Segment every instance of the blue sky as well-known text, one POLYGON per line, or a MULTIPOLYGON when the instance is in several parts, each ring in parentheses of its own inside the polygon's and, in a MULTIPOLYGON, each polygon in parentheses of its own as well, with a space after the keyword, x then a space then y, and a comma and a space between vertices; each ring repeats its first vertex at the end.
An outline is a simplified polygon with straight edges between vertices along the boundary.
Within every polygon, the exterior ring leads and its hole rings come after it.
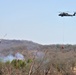
POLYGON ((76 16, 74 17, 64 17, 62 18, 58 16, 59 12, 65 12, 69 11, 69 13, 72 13, 76 11, 76 1, 74 0, 0 0, 0 38, 3 38, 3 37, 6 33, 8 35, 3 39, 16 39, 29 40, 42 44, 76 44, 76 16))

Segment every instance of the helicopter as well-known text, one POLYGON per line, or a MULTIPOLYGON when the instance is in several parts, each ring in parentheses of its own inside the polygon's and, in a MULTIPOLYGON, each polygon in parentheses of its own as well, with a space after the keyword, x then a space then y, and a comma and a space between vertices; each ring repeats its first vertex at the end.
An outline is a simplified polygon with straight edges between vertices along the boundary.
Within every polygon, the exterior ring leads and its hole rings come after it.
POLYGON ((75 14, 71 14, 64 12, 60 13, 58 16, 64 17, 65 16, 72 16, 70 17, 75 16, 76 12, 73 13, 75 14))

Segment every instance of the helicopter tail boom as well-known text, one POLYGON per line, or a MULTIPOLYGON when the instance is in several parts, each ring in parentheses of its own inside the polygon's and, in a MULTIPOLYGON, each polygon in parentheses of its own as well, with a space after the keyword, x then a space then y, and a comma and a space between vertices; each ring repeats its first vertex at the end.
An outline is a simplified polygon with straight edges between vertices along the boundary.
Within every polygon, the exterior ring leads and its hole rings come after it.
POLYGON ((76 12, 74 12, 73 16, 75 16, 76 14, 76 12))

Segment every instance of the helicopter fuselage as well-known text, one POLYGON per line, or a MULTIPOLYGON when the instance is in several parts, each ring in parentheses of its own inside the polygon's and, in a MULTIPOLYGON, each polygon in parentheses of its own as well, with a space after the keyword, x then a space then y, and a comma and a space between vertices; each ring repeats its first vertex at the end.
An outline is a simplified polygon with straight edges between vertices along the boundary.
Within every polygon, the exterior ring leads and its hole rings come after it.
POLYGON ((75 16, 76 13, 72 14, 64 13, 65 12, 61 13, 58 15, 62 17, 67 16, 75 16))

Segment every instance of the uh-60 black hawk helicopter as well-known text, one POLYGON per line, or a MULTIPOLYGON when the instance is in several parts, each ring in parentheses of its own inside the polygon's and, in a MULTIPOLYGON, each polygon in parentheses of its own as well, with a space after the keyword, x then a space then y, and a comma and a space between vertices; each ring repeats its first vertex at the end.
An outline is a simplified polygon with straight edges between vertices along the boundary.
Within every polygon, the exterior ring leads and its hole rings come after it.
POLYGON ((60 13, 58 16, 64 17, 65 16, 72 16, 70 17, 75 16, 76 12, 73 13, 75 14, 71 14, 64 12, 60 13))

